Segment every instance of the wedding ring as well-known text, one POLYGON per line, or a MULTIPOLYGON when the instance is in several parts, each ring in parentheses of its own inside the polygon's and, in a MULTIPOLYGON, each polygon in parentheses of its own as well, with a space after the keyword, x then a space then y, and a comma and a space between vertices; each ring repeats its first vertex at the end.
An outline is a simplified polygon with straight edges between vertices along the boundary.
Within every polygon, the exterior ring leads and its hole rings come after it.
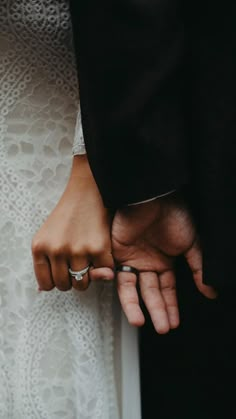
POLYGON ((77 281, 81 281, 83 278, 83 277, 88 271, 90 267, 90 265, 87 266, 83 269, 79 271, 74 271, 70 268, 68 269, 71 276, 77 281))
POLYGON ((131 266, 127 265, 118 265, 115 269, 116 272, 123 272, 134 273, 138 278, 139 274, 139 270, 131 266))

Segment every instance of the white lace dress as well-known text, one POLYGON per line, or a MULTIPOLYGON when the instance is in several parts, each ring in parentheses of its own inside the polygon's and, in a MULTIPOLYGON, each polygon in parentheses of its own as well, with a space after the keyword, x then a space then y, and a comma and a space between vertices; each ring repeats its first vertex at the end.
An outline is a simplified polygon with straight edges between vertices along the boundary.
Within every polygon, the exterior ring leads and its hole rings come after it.
POLYGON ((30 248, 32 237, 55 205, 63 191, 70 171, 72 159, 72 146, 78 109, 78 87, 72 45, 68 0, 0 0, 0 419, 119 419, 138 419, 139 411, 137 361, 129 375, 132 386, 128 383, 126 361, 130 363, 137 355, 137 348, 132 337, 133 329, 123 328, 128 338, 122 339, 121 349, 118 338, 114 349, 114 336, 119 337, 120 324, 118 310, 114 316, 113 301, 113 285, 93 284, 86 293, 79 293, 73 290, 65 293, 55 290, 49 293, 38 293, 34 275, 30 248), (128 356, 119 356, 120 350, 126 353, 128 341, 128 356), (126 384, 131 390, 125 402, 126 384), (133 404, 132 391, 137 397, 133 404), (120 366, 126 373, 119 374, 120 366))

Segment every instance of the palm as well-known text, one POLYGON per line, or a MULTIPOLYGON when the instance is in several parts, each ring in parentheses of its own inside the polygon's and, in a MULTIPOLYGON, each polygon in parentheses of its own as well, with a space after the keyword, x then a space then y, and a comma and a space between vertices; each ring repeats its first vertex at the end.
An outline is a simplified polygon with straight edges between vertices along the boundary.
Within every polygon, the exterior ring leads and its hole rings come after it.
MULTIPOLYGON (((179 323, 179 315, 175 284, 174 263, 176 255, 184 254, 193 273, 193 277, 199 290, 210 298, 214 296, 212 289, 202 284, 202 267, 201 252, 197 243, 196 234, 191 218, 187 210, 174 199, 162 199, 145 205, 141 208, 133 207, 118 211, 114 218, 112 231, 113 253, 116 263, 135 267, 140 271, 139 278, 140 291, 144 302, 152 318, 154 326, 159 333, 165 333, 171 328, 177 327, 179 323)), ((144 318, 140 308, 136 288, 136 277, 128 273, 118 273, 117 280, 119 297, 124 310, 131 324, 139 325, 143 324, 144 318)))

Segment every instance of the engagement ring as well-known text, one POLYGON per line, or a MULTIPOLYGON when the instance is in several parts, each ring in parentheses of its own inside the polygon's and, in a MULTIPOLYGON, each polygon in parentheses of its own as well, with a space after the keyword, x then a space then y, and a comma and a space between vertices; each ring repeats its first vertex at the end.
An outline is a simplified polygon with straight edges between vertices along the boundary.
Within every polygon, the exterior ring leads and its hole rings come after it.
POLYGON ((79 271, 74 271, 70 268, 69 267, 69 272, 72 277, 77 281, 81 281, 83 278, 83 277, 88 271, 90 267, 90 265, 89 265, 83 269, 79 271))

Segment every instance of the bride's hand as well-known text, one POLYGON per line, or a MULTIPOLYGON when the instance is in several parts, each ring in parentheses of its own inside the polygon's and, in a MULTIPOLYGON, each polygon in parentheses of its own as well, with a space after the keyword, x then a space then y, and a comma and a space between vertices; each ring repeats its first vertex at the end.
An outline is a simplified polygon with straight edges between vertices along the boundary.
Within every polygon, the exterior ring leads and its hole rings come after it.
POLYGON ((35 235, 32 241, 32 250, 35 273, 40 290, 48 291, 56 287, 63 291, 69 290, 72 286, 77 289, 82 290, 87 289, 89 282, 89 272, 83 276, 82 280, 78 281, 69 274, 69 267, 74 271, 80 271, 90 264, 93 271, 93 278, 111 280, 114 276, 113 269, 114 265, 111 250, 110 230, 111 220, 107 209, 104 208, 102 200, 89 166, 86 156, 75 156, 73 162, 70 178, 65 190, 60 200, 46 221, 35 235))

